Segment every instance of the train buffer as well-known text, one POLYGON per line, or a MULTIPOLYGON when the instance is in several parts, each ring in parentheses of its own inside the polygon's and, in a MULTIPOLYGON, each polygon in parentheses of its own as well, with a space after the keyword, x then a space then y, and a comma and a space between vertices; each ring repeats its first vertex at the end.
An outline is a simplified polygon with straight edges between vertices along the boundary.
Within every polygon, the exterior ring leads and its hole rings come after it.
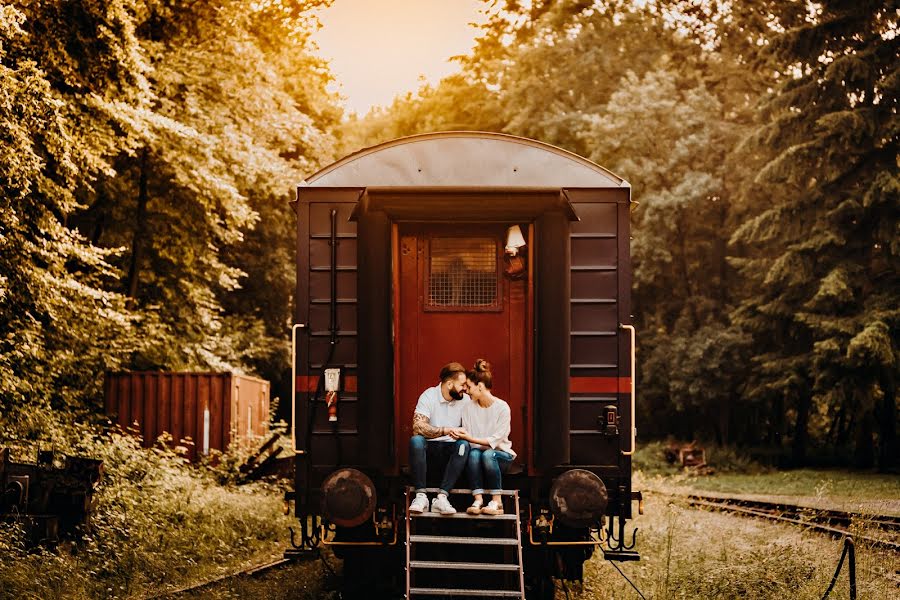
MULTIPOLYGON (((464 511, 472 499, 470 490, 451 490, 451 501, 459 512, 453 515, 442 515, 434 513, 411 514, 408 509, 413 491, 407 488, 406 535, 406 598, 444 597, 465 598, 524 598, 524 579, 518 490, 503 491, 504 515, 470 515, 464 511)), ((438 489, 428 489, 430 496, 436 494, 438 489)))

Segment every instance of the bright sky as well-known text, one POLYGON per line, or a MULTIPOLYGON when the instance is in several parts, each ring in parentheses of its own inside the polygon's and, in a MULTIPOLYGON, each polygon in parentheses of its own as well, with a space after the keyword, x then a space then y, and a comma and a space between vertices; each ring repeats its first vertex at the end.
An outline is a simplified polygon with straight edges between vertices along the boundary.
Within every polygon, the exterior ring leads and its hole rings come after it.
POLYGON ((346 109, 363 114, 376 105, 388 105, 396 95, 419 89, 422 79, 435 84, 443 77, 458 70, 458 66, 448 60, 451 56, 469 53, 479 31, 468 24, 484 20, 478 9, 485 4, 479 0, 335 0, 332 6, 317 13, 323 26, 314 37, 321 50, 321 55, 330 61, 332 71, 338 82, 337 91, 346 98, 346 109))

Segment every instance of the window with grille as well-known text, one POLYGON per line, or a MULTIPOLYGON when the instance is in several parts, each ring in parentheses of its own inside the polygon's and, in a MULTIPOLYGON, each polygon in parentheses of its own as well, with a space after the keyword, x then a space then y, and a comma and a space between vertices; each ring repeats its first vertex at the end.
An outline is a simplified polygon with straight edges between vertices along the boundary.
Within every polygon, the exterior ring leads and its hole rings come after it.
POLYGON ((490 310, 499 307, 498 286, 497 243, 495 239, 488 237, 431 237, 430 242, 428 269, 428 289, 427 308, 438 309, 490 310))

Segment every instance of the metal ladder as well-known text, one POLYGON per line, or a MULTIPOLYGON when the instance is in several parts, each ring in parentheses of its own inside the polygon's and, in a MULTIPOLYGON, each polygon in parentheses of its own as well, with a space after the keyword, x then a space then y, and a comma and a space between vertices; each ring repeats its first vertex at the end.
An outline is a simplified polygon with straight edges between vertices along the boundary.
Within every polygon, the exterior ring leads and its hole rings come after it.
MULTIPOLYGON (((524 598, 524 576, 522 556, 521 529, 518 490, 502 491, 505 515, 469 515, 464 511, 471 501, 471 490, 459 489, 451 490, 450 497, 458 511, 454 516, 428 512, 417 514, 410 513, 409 507, 414 491, 407 487, 406 496, 406 599, 436 596, 451 596, 455 598, 524 598), (460 498, 465 497, 465 506, 460 498)), ((433 497, 439 490, 430 488, 426 491, 433 497)))

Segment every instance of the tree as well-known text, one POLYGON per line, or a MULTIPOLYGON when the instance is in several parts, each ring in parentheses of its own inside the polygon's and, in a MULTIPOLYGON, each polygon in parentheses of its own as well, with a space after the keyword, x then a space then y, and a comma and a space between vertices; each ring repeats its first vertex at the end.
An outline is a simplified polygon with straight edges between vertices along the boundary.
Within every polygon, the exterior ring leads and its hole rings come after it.
POLYGON ((87 1, 0 8, 0 197, 0 412, 3 416, 2 430, 13 423, 20 435, 39 436, 48 425, 49 407, 77 408, 86 394, 97 394, 97 374, 120 365, 129 350, 140 344, 133 327, 136 316, 125 308, 124 298, 108 287, 117 275, 110 262, 115 254, 101 249, 67 226, 67 221, 79 207, 77 191, 89 188, 100 170, 109 169, 109 146, 115 134, 115 116, 110 98, 121 98, 140 105, 145 82, 142 61, 134 59, 133 14, 125 2, 102 7, 87 1), (79 102, 68 102, 61 86, 78 95, 79 102))
POLYGON ((900 244, 898 240, 897 99, 900 76, 895 2, 828 0, 798 20, 795 6, 786 6, 774 14, 783 33, 773 32, 766 57, 778 69, 779 85, 762 109, 762 124, 747 142, 748 157, 756 157, 761 167, 754 186, 746 192, 762 209, 735 232, 732 242, 742 257, 739 264, 752 289, 733 317, 754 335, 761 371, 755 393, 777 393, 796 408, 794 448, 797 461, 804 460, 811 420, 819 412, 855 431, 857 463, 862 467, 872 464, 875 421, 878 425, 879 465, 886 470, 896 465, 898 453, 896 434, 896 384, 900 306, 900 244))
POLYGON ((84 224, 101 243, 129 248, 120 266, 125 274, 122 290, 145 317, 140 328, 154 343, 132 359, 140 368, 266 369, 266 356, 275 361, 266 375, 275 374, 285 362, 292 275, 285 254, 292 254, 292 236, 283 224, 289 221, 288 193, 303 175, 332 155, 328 128, 338 120, 332 97, 324 91, 329 75, 319 60, 309 55, 303 11, 317 3, 264 3, 248 11, 244 3, 163 3, 153 4, 140 33, 145 53, 154 67, 148 78, 154 98, 152 113, 135 115, 132 134, 140 140, 141 151, 119 155, 115 175, 103 183, 104 194, 95 196, 84 224), (251 290, 281 294, 278 302, 249 297, 240 287, 249 270, 255 278, 251 290), (264 217, 267 230, 251 234, 264 217))
POLYGON ((287 195, 302 176, 332 158, 333 128, 341 115, 326 87, 330 76, 322 61, 310 54, 309 33, 314 25, 308 10, 328 2, 312 0, 242 3, 119 0, 108 2, 41 1, 0 9, 0 75, 5 103, 0 108, 2 203, 0 207, 0 304, 0 400, 6 425, 25 435, 48 435, 17 416, 41 413, 45 424, 55 413, 25 411, 22 406, 94 408, 104 370, 124 368, 206 368, 278 372, 285 366, 292 272, 286 259, 294 246, 287 195), (245 272, 258 277, 259 284, 244 293, 239 284, 245 272), (272 229, 252 234, 259 221, 272 229))

